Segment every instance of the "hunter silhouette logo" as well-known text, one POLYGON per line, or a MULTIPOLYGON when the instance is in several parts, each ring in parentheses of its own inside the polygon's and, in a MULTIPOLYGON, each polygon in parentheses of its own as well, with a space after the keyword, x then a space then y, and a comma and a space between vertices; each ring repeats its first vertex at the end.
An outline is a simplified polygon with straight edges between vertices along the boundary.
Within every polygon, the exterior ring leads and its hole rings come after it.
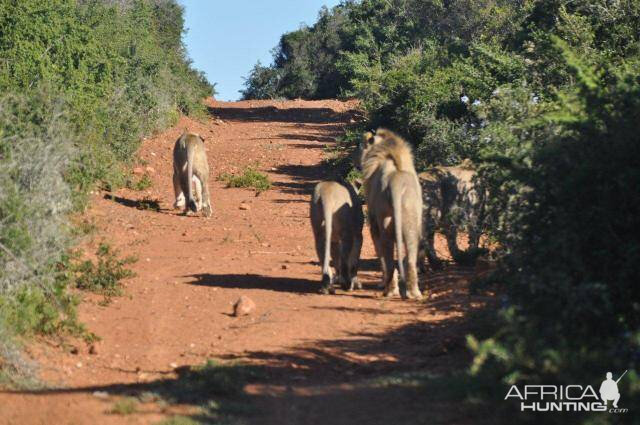
POLYGON ((521 387, 512 385, 506 395, 505 400, 514 398, 520 400, 520 410, 535 412, 594 412, 627 413, 628 408, 618 408, 618 402, 620 398, 618 383, 627 372, 626 369, 615 382, 611 372, 606 372, 606 379, 601 383, 598 395, 593 386, 576 384, 568 385, 525 385, 521 387), (608 401, 613 401, 612 407, 608 408, 608 401))
POLYGON ((615 381, 613 381, 611 372, 607 372, 606 376, 606 380, 602 381, 599 392, 602 400, 606 406, 608 401, 613 401, 613 406, 616 410, 618 407, 618 402, 620 398, 620 393, 619 393, 617 384, 627 372, 626 369, 621 376, 615 381))

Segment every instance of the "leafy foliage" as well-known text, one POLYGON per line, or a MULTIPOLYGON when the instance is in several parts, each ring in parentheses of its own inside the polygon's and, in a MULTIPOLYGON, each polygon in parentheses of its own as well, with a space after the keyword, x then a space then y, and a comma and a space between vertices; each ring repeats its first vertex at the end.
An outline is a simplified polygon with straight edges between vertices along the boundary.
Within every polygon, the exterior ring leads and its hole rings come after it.
MULTIPOLYGON (((367 113, 366 127, 388 126, 413 141, 419 168, 436 164, 455 164, 468 157, 474 161, 489 192, 489 235, 496 245, 499 268, 489 281, 500 283, 502 306, 495 336, 484 340, 469 338, 476 355, 471 371, 492 374, 492 380, 565 383, 597 382, 607 370, 636 370, 640 359, 640 296, 635 280, 639 270, 640 241, 637 236, 640 180, 638 157, 640 117, 640 1, 468 0, 363 0, 345 2, 330 11, 322 10, 318 23, 282 37, 271 66, 262 71, 279 76, 269 95, 291 97, 356 96, 367 113), (318 81, 333 72, 334 90, 318 91, 318 81), (320 50, 334 65, 323 69, 314 60, 320 50), (335 40, 333 44, 321 44, 324 39, 335 40)), ((640 388, 638 375, 630 372, 620 384, 630 401, 640 388)), ((260 81, 249 78, 245 95, 256 92, 260 81)))
POLYGON ((134 398, 130 397, 126 397, 119 400, 115 403, 111 409, 110 413, 124 416, 129 415, 137 412, 138 406, 138 401, 134 398))
POLYGON ((251 188, 255 189, 257 194, 265 191, 271 188, 271 183, 266 174, 262 173, 251 167, 247 167, 241 174, 237 175, 226 173, 224 173, 219 176, 219 180, 226 182, 229 188, 251 188))
POLYGON ((75 278, 76 286, 81 289, 89 290, 109 296, 120 295, 121 291, 120 280, 135 276, 133 272, 125 267, 137 261, 135 257, 118 258, 118 253, 109 245, 105 243, 101 243, 96 252, 97 261, 95 263, 89 260, 86 260, 70 267, 72 272, 78 276, 75 278))
POLYGON ((640 205, 640 200, 630 188, 639 185, 640 74, 635 68, 591 67, 571 50, 565 42, 554 39, 576 79, 576 84, 564 90, 556 100, 545 105, 535 105, 522 89, 505 91, 490 102, 486 109, 488 124, 481 133, 495 142, 483 151, 487 161, 482 169, 492 189, 493 232, 500 242, 504 255, 500 271, 501 280, 508 282, 502 345, 518 349, 506 361, 512 370, 511 381, 523 376, 592 374, 595 379, 607 368, 632 369, 640 359, 638 287, 633 282, 637 269, 640 241, 631 235, 638 224, 636 210, 640 205))
MULTIPOLYGON (((75 299, 68 294, 67 288, 72 280, 65 265, 67 252, 73 238, 68 228, 68 214, 85 206, 87 192, 99 181, 111 188, 126 184, 125 165, 132 157, 142 136, 166 127, 175 121, 180 113, 195 114, 204 113, 202 99, 214 90, 201 73, 192 69, 181 40, 183 29, 182 7, 174 0, 55 0, 44 2, 36 0, 0 0, 0 154, 0 335, 0 356, 12 351, 11 335, 54 331, 75 326, 75 299)), ((150 182, 143 179, 134 185, 142 189, 150 182)), ((0 370, 8 367, 0 359, 0 370)), ((112 262, 103 267, 118 266, 112 262)))

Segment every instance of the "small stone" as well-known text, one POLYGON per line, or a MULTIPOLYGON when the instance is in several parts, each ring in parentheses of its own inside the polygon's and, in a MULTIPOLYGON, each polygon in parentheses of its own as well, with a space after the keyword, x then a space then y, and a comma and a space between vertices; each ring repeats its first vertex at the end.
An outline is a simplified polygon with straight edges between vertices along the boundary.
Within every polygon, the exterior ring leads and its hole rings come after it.
POLYGON ((285 264, 284 264, 280 267, 284 270, 288 269, 288 266, 285 264))
POLYGON ((83 365, 82 362, 78 362, 77 364, 76 362, 76 367, 78 368, 82 368, 83 365))
POLYGON ((79 353, 79 351, 77 347, 73 346, 70 350, 70 353, 74 355, 80 354, 79 353))
POLYGON ((109 397, 109 393, 105 391, 94 391, 92 394, 94 397, 102 399, 105 399, 109 397))
POLYGON ((144 173, 144 171, 142 167, 135 167, 133 170, 133 174, 138 175, 140 175, 144 173))
POLYGON ((236 317, 247 315, 251 313, 256 307, 254 301, 249 298, 245 296, 241 296, 234 305, 234 309, 233 314, 236 317))
POLYGON ((178 365, 174 362, 170 363, 169 366, 173 369, 177 369, 178 367, 178 365))
POLYGON ((146 172, 151 173, 155 173, 155 169, 152 167, 148 166, 145 168, 146 172))
POLYGON ((239 207, 240 210, 250 210, 250 206, 249 205, 245 203, 241 203, 239 207))
POLYGON ((95 345, 91 345, 89 348, 89 354, 94 355, 96 355, 98 353, 97 349, 95 345))

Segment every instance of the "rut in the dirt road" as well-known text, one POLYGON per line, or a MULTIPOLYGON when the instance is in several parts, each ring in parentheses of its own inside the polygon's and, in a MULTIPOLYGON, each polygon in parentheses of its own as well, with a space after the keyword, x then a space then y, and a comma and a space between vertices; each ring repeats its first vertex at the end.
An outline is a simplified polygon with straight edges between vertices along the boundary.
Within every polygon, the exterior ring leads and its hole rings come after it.
POLYGON ((133 268, 137 276, 126 282, 126 294, 104 306, 101 297, 86 295, 80 307, 80 320, 101 339, 93 355, 78 341, 79 354, 71 354, 63 347, 38 344, 30 348, 50 389, 28 393, 4 393, 0 395, 0 422, 25 424, 54 423, 152 423, 179 413, 207 422, 221 421, 271 424, 412 423, 436 422, 477 423, 478 417, 463 409, 457 409, 438 395, 464 392, 463 378, 445 378, 463 369, 468 359, 463 339, 469 328, 468 315, 485 304, 483 299, 468 294, 466 283, 474 271, 455 267, 428 276, 431 299, 421 303, 382 299, 377 289, 381 276, 366 229, 359 276, 365 290, 328 296, 316 295, 321 279, 309 219, 309 202, 312 186, 325 176, 324 147, 331 146, 351 120, 354 104, 335 101, 262 101, 226 103, 208 102, 213 118, 202 123, 182 117, 177 126, 143 143, 138 155, 151 170, 152 188, 142 192, 123 189, 106 199, 97 194, 87 215, 122 253, 139 257, 133 268), (172 209, 173 197, 171 169, 173 144, 185 128, 204 136, 211 173, 212 218, 185 217, 172 209), (250 166, 268 174, 273 188, 259 195, 248 189, 230 189, 215 177, 223 173, 238 173, 250 166), (248 316, 232 317, 232 306, 241 295, 254 300, 257 309, 248 316), (136 413, 121 416, 108 413, 124 397, 135 397, 136 413), (135 208, 145 199, 159 202, 160 211, 135 208), (201 368, 208 358, 221 362, 201 368))

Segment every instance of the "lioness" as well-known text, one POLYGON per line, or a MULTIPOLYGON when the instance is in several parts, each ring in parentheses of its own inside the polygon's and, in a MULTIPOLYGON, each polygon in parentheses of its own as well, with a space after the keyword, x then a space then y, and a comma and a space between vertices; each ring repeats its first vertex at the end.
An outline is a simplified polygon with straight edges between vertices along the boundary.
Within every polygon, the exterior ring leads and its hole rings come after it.
POLYGON ((310 216, 317 252, 322 268, 322 284, 320 292, 326 294, 335 292, 333 285, 335 281, 340 282, 344 290, 360 289, 361 286, 357 278, 357 272, 362 242, 362 231, 364 220, 361 202, 354 188, 347 182, 324 181, 317 184, 314 189, 310 207, 310 216), (329 263, 331 258, 336 271, 337 279, 333 277, 329 263))
POLYGON ((484 223, 486 194, 479 183, 471 161, 466 160, 458 166, 442 167, 434 167, 418 174, 422 189, 423 209, 423 238, 421 245, 420 261, 421 269, 424 265, 425 253, 432 267, 437 268, 441 267, 441 260, 437 257, 434 247, 434 234, 436 230, 441 230, 445 234, 450 254, 456 262, 463 264, 473 261, 479 252, 478 246, 484 223), (462 229, 469 234, 469 248, 466 252, 459 249, 457 241, 458 229, 462 229))
POLYGON ((205 216, 209 217, 212 213, 208 182, 209 174, 209 170, 206 153, 204 145, 204 139, 198 134, 184 132, 177 140, 174 147, 173 156, 173 183, 175 195, 175 199, 174 208, 184 207, 184 213, 186 214, 190 211, 196 212, 202 209, 205 216), (194 198, 192 187, 192 181, 196 188, 196 195, 194 198))

